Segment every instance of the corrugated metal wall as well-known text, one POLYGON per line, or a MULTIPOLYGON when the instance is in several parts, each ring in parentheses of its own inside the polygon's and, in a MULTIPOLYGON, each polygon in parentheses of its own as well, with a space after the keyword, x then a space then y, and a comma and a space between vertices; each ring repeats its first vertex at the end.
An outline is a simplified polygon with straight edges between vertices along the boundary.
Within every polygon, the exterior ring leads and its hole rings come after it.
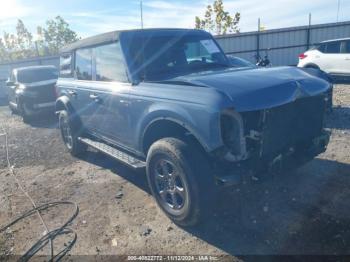
POLYGON ((57 67, 58 69, 59 65, 59 57, 57 56, 46 56, 48 57, 33 58, 6 63, 0 64, 0 80, 3 79, 7 79, 12 69, 15 68, 28 66, 37 65, 53 65, 57 67))
MULTIPOLYGON (((259 50, 262 57, 267 50, 270 59, 273 65, 296 65, 298 61, 298 55, 307 49, 308 45, 308 33, 309 35, 309 44, 311 45, 325 40, 346 37, 350 37, 350 21, 346 22, 314 25, 310 27, 306 26, 268 30, 261 32, 251 32, 220 36, 216 36, 217 40, 227 54, 231 54, 241 57, 255 63, 255 56, 257 53, 257 44, 259 36, 259 50)), ((35 58, 9 63, 0 64, 0 80, 7 78, 12 68, 33 65, 52 65, 59 66, 59 56, 35 58)))
POLYGON ((226 53, 241 57, 255 63, 255 56, 258 51, 258 41, 259 43, 259 52, 261 56, 265 55, 266 49, 273 65, 296 65, 298 62, 298 55, 309 48, 307 47, 325 40, 339 38, 350 37, 350 22, 345 22, 307 26, 295 27, 254 32, 243 33, 221 36, 215 36, 218 42, 226 53))

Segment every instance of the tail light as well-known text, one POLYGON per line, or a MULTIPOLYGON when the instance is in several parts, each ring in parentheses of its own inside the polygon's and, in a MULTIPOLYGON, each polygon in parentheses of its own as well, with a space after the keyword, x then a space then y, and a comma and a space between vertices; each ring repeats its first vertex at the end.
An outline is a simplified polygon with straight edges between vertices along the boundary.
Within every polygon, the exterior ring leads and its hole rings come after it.
POLYGON ((307 57, 308 56, 304 53, 300 54, 299 55, 299 59, 303 59, 307 57))

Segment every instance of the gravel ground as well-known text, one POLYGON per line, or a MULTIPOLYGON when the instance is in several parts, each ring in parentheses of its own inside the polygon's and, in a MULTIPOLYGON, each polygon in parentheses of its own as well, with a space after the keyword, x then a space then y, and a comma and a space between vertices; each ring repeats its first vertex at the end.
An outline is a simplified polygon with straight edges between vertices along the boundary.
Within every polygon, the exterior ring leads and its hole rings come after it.
MULTIPOLYGON (((70 254, 75 255, 138 255, 142 254, 187 255, 231 255, 230 259, 240 255, 255 254, 350 254, 350 86, 337 84, 334 91, 334 112, 328 115, 327 126, 332 129, 331 141, 326 152, 298 170, 281 175, 271 180, 233 188, 224 193, 218 201, 216 211, 211 219, 201 226, 189 229, 176 226, 158 208, 149 193, 144 172, 140 171, 136 172, 99 153, 91 151, 82 159, 72 158, 64 149, 54 117, 47 117, 31 125, 25 125, 18 116, 12 115, 5 105, 0 107, 0 122, 6 126, 9 132, 10 160, 14 164, 18 178, 35 201, 39 204, 61 200, 73 201, 79 205, 80 212, 71 227, 78 234, 78 239, 70 254)), ((31 209, 31 205, 27 198, 22 194, 6 168, 4 138, 0 136, 0 225, 3 225, 27 210, 31 209)), ((44 230, 37 216, 33 215, 0 235, 0 256, 6 254, 22 254, 43 235, 44 230)), ((44 218, 52 229, 63 223, 73 211, 70 207, 59 208, 44 212, 44 218)), ((55 249, 60 250, 71 235, 55 241, 55 249)), ((40 254, 48 254, 48 249, 44 248, 40 254)))

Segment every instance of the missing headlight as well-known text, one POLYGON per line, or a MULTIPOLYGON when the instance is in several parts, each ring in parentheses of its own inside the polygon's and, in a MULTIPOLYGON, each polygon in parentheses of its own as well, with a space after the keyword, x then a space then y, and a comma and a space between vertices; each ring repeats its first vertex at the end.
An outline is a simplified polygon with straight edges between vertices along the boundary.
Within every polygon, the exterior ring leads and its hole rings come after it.
POLYGON ((221 118, 221 131, 222 139, 224 143, 228 150, 227 154, 225 155, 225 159, 229 161, 238 161, 243 160, 247 158, 246 146, 246 142, 244 137, 243 122, 240 114, 231 109, 223 111, 221 118))

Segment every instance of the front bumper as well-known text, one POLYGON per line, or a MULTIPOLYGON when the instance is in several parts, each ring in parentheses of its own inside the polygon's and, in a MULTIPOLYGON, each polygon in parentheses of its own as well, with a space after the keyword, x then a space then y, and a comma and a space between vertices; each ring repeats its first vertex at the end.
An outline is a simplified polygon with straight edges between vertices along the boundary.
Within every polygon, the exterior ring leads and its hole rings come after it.
POLYGON ((330 138, 330 131, 324 130, 321 135, 313 139, 308 147, 302 149, 296 150, 292 147, 277 154, 273 158, 267 159, 251 159, 239 162, 233 165, 232 163, 226 165, 221 163, 221 168, 217 168, 215 174, 215 179, 217 184, 223 186, 231 186, 240 184, 243 181, 253 177, 258 180, 270 177, 273 174, 278 174, 293 169, 297 168, 310 161, 318 155, 325 152, 330 138))

